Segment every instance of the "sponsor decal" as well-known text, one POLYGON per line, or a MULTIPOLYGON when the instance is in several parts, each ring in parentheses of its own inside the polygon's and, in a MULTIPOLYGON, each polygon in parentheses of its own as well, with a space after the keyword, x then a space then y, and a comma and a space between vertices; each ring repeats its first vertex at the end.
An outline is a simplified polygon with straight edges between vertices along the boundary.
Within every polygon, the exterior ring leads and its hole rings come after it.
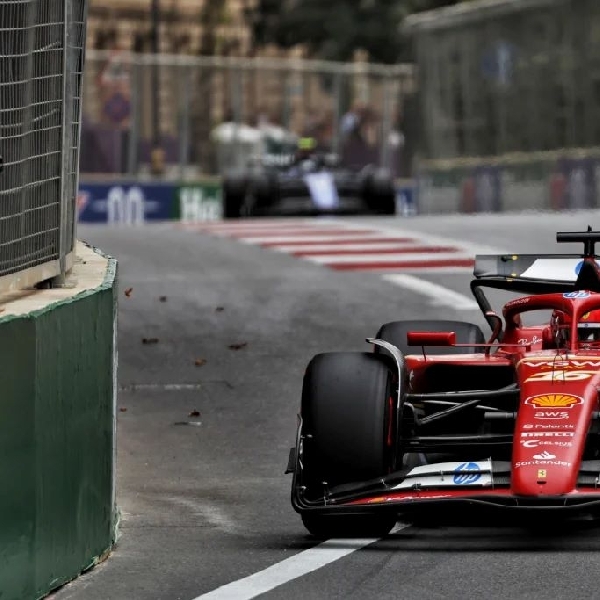
POLYGON ((518 344, 532 344, 532 345, 540 343, 543 341, 542 338, 538 337, 539 336, 534 335, 534 337, 530 339, 526 338, 522 338, 518 339, 518 344))
POLYGON ((180 188, 179 193, 179 209, 181 222, 185 224, 189 224, 205 222, 217 220, 222 216, 222 202, 220 190, 208 186, 198 185, 185 185, 180 188))
POLYGON ((543 452, 535 455, 532 457, 537 460, 551 460, 556 458, 556 455, 550 453, 546 451, 543 452))
POLYGON ((402 482, 391 489, 397 490, 459 485, 464 486, 472 485, 483 486, 488 486, 492 485, 491 460, 480 462, 453 462, 429 464, 413 468, 402 482))
MULTIPOLYGON (((565 420, 569 419, 569 413, 562 411, 537 411, 533 414, 535 419, 546 420, 565 420)), ((547 428, 554 427, 551 425, 540 425, 538 424, 534 426, 537 428, 547 428)))
POLYGON ((541 408, 554 408, 569 409, 578 404, 583 404, 583 398, 569 394, 547 394, 543 395, 539 395, 529 397, 525 400, 525 404, 541 408))
POLYGON ((529 461, 520 461, 515 464, 515 467, 518 468, 530 466, 544 465, 545 466, 550 465, 555 466, 570 467, 572 463, 564 461, 550 460, 540 460, 536 459, 529 461))
POLYGON ((593 368, 600 369, 600 360, 596 357, 585 359, 580 358, 577 360, 549 360, 546 358, 541 359, 531 358, 526 360, 520 361, 519 366, 524 366, 537 368, 554 369, 564 369, 569 368, 576 369, 593 368))
POLYGON ((585 380, 600 374, 598 371, 576 371, 555 370, 551 371, 537 373, 528 377, 524 382, 573 381, 580 381, 585 380))
POLYGON ((563 297, 567 299, 580 299, 589 297, 591 295, 588 291, 578 290, 580 291, 575 291, 563 294, 563 297))
POLYGON ((478 471, 481 469, 477 463, 470 462, 468 463, 463 463, 456 468, 453 480, 456 485, 467 485, 476 483, 482 475, 478 471))
MULTIPOLYGON (((534 427, 536 429, 547 429, 545 430, 551 429, 555 429, 559 425, 555 424, 535 424, 534 427)), ((576 428, 574 425, 561 423, 560 426, 561 430, 572 430, 576 428)))
POLYGON ((575 437, 575 433, 572 431, 530 431, 526 432, 522 432, 521 437, 531 438, 540 437, 563 437, 570 438, 575 437))
POLYGON ((570 447, 572 447, 572 443, 570 442, 545 441, 541 440, 527 440, 525 441, 521 440, 521 446, 528 448, 536 448, 540 446, 570 447))
POLYGON ((522 305, 529 303, 530 299, 530 297, 525 297, 523 298, 516 299, 512 301, 511 301, 506 304, 505 308, 509 309, 513 306, 517 306, 522 305))

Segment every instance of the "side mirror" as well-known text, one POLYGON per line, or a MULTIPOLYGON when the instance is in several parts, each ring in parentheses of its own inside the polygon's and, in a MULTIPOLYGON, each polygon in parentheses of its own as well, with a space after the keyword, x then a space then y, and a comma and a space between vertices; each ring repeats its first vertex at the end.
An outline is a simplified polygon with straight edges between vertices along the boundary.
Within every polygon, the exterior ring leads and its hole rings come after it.
POLYGON ((407 332, 407 344, 410 346, 440 346, 445 347, 454 346, 456 343, 456 336, 455 332, 407 332))

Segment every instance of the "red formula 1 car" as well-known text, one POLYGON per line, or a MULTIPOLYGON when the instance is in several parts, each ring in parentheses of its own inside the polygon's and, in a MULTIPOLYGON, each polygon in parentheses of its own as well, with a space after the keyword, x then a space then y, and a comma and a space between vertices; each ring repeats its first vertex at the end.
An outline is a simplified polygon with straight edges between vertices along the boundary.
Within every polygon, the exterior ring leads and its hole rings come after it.
POLYGON ((415 515, 426 516, 457 508, 495 508, 520 514, 586 515, 600 510, 600 438, 598 426, 598 391, 600 384, 600 270, 594 250, 600 232, 589 231, 581 233, 557 233, 557 242, 585 242, 585 254, 477 256, 471 289, 493 332, 487 341, 478 325, 453 321, 406 321, 386 323, 369 343, 374 345, 374 352, 323 353, 312 358, 305 372, 296 444, 290 453, 287 473, 293 473, 292 504, 311 533, 321 537, 345 535, 382 535, 390 531, 400 515, 405 522, 415 515), (501 318, 491 308, 484 287, 529 294, 506 303, 501 318), (532 311, 544 311, 543 325, 525 325, 532 311))

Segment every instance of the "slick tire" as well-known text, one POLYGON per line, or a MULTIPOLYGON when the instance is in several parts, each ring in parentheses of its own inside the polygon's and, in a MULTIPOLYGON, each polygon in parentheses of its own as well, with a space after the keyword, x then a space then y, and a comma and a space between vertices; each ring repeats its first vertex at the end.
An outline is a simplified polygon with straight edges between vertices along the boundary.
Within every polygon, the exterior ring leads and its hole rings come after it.
POLYGON ((303 423, 303 458, 302 485, 307 486, 307 496, 315 498, 323 494, 325 481, 328 488, 338 485, 369 480, 383 476, 390 472, 394 465, 395 432, 393 371, 388 358, 370 353, 349 352, 320 354, 311 359, 303 381, 301 412, 303 423))
POLYGON ((267 174, 260 174, 255 177, 251 184, 252 194, 254 201, 256 209, 263 210, 267 209, 275 203, 278 197, 278 187, 277 180, 273 177, 267 174))
POLYGON ((246 187, 244 179, 240 177, 232 177, 224 180, 223 191, 223 217, 226 219, 231 219, 240 218, 242 215, 242 208, 245 201, 246 191, 246 187))
POLYGON ((339 538, 383 537, 388 534, 397 522, 396 514, 350 515, 327 515, 304 513, 302 517, 303 524, 310 534, 320 539, 339 538))
MULTIPOLYGON (((476 325, 468 322, 445 320, 414 320, 412 321, 397 321, 387 323, 381 326, 375 337, 395 345, 404 354, 413 354, 420 352, 419 348, 408 346, 407 341, 407 332, 412 331, 431 332, 435 331, 456 333, 456 343, 465 343, 482 344, 486 341, 482 330, 476 325)), ((427 347, 427 355, 478 353, 485 352, 483 347, 427 347)), ((376 346, 375 354, 388 354, 385 349, 376 346)))
POLYGON ((396 193, 394 183, 390 176, 384 170, 375 170, 367 176, 364 187, 365 200, 371 211, 384 215, 392 215, 396 214, 396 193))

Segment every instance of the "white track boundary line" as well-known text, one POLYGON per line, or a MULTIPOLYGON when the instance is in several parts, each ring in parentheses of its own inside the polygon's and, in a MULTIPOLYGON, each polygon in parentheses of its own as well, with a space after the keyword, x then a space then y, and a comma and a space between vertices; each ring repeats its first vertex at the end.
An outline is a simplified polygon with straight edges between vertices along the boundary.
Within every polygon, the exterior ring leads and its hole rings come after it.
MULTIPOLYGON (((346 556, 378 541, 383 538, 366 538, 364 539, 331 539, 316 546, 293 556, 245 578, 222 586, 212 591, 197 597, 192 600, 250 600, 309 573, 313 572, 346 556)), ((391 532, 393 534, 409 526, 399 522, 391 532)))
POLYGON ((349 230, 364 229, 372 229, 387 236, 391 234, 403 237, 408 237, 428 243, 430 245, 454 245, 463 250, 473 254, 495 254, 512 253, 512 251, 451 238, 439 236, 414 229, 410 230, 390 226, 383 223, 353 223, 333 217, 326 221, 331 225, 340 226, 349 230))
POLYGON ((403 274, 392 274, 382 275, 382 279, 403 288, 428 297, 432 300, 432 304, 439 306, 447 306, 455 310, 480 310, 478 305, 474 299, 437 284, 424 280, 414 276, 402 273, 403 274))

